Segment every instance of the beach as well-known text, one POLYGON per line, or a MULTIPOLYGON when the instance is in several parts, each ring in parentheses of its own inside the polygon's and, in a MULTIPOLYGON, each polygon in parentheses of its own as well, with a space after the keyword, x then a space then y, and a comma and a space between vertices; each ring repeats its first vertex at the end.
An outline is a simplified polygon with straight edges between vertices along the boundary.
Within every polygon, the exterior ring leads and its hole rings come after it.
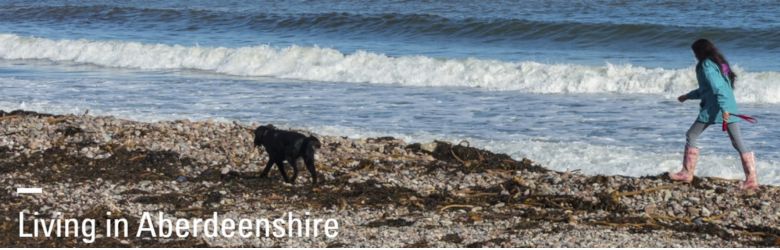
MULTIPOLYGON (((780 5, 757 2, 681 2, 674 1, 640 2, 600 1, 592 2, 548 1, 544 0, 479 2, 459 0, 439 2, 356 1, 352 0, 311 2, 264 0, 251 3, 236 1, 203 2, 181 1, 107 2, 103 1, 37 2, 14 0, 0 3, 0 110, 22 109, 55 114, 89 114, 149 122, 185 119, 248 123, 260 121, 330 136, 345 136, 351 139, 391 136, 412 143, 467 140, 473 146, 519 159, 529 158, 553 171, 577 171, 589 175, 621 175, 638 177, 678 170, 686 141, 685 133, 698 115, 698 101, 677 102, 676 98, 697 88, 696 63, 690 44, 701 37, 711 39, 726 57, 737 76, 734 91, 740 113, 758 119, 758 124, 740 123, 744 144, 755 152, 759 182, 780 186, 780 125, 780 84, 778 28, 780 5)), ((699 138, 701 150, 699 176, 741 179, 740 159, 725 133, 710 128, 699 138)))
POLYGON ((756 193, 739 190, 739 180, 697 177, 692 184, 673 183, 662 173, 638 177, 582 174, 578 171, 554 171, 529 159, 517 159, 470 146, 467 141, 409 143, 392 137, 350 138, 303 132, 318 137, 322 144, 317 155, 316 165, 321 177, 319 185, 312 186, 308 172, 302 169, 295 184, 283 183, 275 167, 268 178, 258 178, 268 159, 263 149, 253 146, 253 129, 260 124, 206 120, 192 121, 186 119, 148 122, 85 114, 44 114, 31 111, 0 112, 0 195, 2 216, 0 245, 19 247, 77 246, 170 247, 488 247, 780 247, 780 203, 780 187, 764 184, 756 193), (289 213, 339 221, 337 237, 171 237, 107 237, 98 225, 94 243, 86 243, 80 238, 19 238, 19 212, 39 214, 38 218, 92 218, 99 222, 114 218, 126 218, 133 229, 144 212, 163 213, 170 219, 210 218, 216 212, 222 218, 276 218, 289 213), (16 194, 17 187, 41 187, 41 194, 16 194))
POLYGON ((0 247, 780 247, 780 125, 780 59, 780 4, 757 1, 567 1, 545 0, 507 1, 361 1, 355 0, 161 1, 48 1, 0 0, 0 247), (729 72, 728 111, 734 117, 753 117, 757 123, 739 121, 722 131, 717 121, 695 138, 688 131, 715 102, 699 67, 705 56, 729 72), (698 155, 693 183, 672 182, 667 173, 679 171, 686 155, 698 155), (256 128, 270 124, 302 135, 272 131, 267 148, 255 145, 256 128), (738 188, 753 165, 760 189, 747 192, 738 188), (306 160, 266 168, 282 154, 306 154, 306 160), (714 45, 695 50, 692 43, 704 38, 714 45), (315 186, 309 162, 313 156, 318 182, 315 186), (293 184, 282 173, 297 175, 293 184))

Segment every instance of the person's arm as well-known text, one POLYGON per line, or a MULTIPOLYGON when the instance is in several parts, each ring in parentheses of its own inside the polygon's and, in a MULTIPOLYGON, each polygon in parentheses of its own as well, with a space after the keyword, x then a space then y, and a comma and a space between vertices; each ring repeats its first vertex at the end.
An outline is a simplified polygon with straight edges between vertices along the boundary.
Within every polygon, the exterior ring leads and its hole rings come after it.
POLYGON ((700 91, 698 87, 697 89, 691 91, 684 95, 683 94, 684 100, 691 100, 700 99, 701 97, 700 91))
POLYGON ((701 97, 700 87, 687 93, 682 95, 677 98, 679 102, 683 102, 687 100, 691 100, 700 99, 701 97))

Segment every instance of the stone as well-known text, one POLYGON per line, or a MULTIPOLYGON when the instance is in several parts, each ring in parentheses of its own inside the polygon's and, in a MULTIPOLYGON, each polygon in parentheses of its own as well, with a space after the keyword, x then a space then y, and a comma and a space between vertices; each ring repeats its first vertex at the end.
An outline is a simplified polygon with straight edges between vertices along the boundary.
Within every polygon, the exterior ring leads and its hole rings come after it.
POLYGON ((698 216, 700 213, 700 209, 693 206, 689 207, 688 207, 687 211, 689 215, 694 216, 698 216))
POLYGON ((664 202, 668 202, 671 199, 672 195, 671 191, 667 190, 663 190, 662 192, 663 196, 663 198, 662 198, 664 202))
POLYGON ((711 216, 711 211, 705 207, 702 207, 701 210, 701 216, 703 217, 707 217, 711 216))
POLYGON ((425 143, 420 145, 420 149, 424 151, 426 151, 430 153, 434 152, 436 148, 437 144, 438 143, 432 142, 428 143, 425 143))
POLYGON ((672 207, 673 211, 675 214, 679 214, 683 213, 683 206, 675 202, 676 203, 672 203, 672 207))

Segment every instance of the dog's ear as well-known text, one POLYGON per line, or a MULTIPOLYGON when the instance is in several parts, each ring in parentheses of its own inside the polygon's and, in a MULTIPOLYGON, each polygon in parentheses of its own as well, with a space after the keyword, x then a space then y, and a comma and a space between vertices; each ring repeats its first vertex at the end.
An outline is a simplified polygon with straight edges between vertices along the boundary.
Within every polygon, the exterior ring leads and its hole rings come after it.
POLYGON ((263 137, 267 135, 269 131, 270 130, 273 128, 264 128, 262 131, 261 137, 263 137))
POLYGON ((268 130, 270 129, 265 126, 259 126, 255 131, 255 144, 259 144, 268 132, 268 130))
POLYGON ((267 135, 270 131, 275 129, 275 128, 272 124, 268 124, 268 125, 259 126, 256 131, 256 136, 260 137, 261 138, 267 135))
POLYGON ((308 138, 310 142, 311 145, 315 147, 313 148, 320 148, 321 146, 321 142, 315 137, 310 135, 308 138))

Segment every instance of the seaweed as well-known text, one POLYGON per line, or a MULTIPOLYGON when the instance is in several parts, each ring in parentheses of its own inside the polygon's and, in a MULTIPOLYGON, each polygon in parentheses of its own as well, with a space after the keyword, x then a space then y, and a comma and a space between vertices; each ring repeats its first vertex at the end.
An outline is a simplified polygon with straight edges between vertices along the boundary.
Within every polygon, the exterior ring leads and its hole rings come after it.
POLYGON ((458 244, 463 242, 463 238, 457 234, 453 233, 452 234, 448 234, 442 237, 441 240, 447 242, 458 244))
POLYGON ((431 154, 435 159, 449 163, 460 164, 461 170, 467 173, 474 172, 484 172, 489 169, 520 170, 524 170, 543 173, 549 171, 527 159, 518 162, 505 154, 498 154, 488 151, 468 146, 468 142, 464 141, 459 144, 455 145, 445 142, 435 141, 436 145, 435 149, 431 154))
POLYGON ((144 180, 169 180, 181 176, 181 167, 195 164, 193 159, 179 157, 177 153, 166 151, 143 151, 139 150, 129 151, 123 148, 113 152, 110 157, 103 159, 96 159, 70 153, 66 150, 58 147, 54 147, 41 152, 36 152, 28 156, 24 155, 16 157, 13 161, 0 161, 0 168, 5 172, 32 172, 31 178, 37 181, 54 182, 63 181, 76 182, 100 179, 126 183, 132 183, 144 180))
POLYGON ((404 227, 413 225, 415 222, 400 218, 395 218, 397 219, 386 219, 376 220, 368 223, 364 226, 371 227, 404 227))
POLYGON ((488 240, 475 242, 466 245, 467 248, 474 248, 493 247, 499 247, 503 246, 501 244, 507 241, 507 239, 499 238, 496 238, 488 240))

